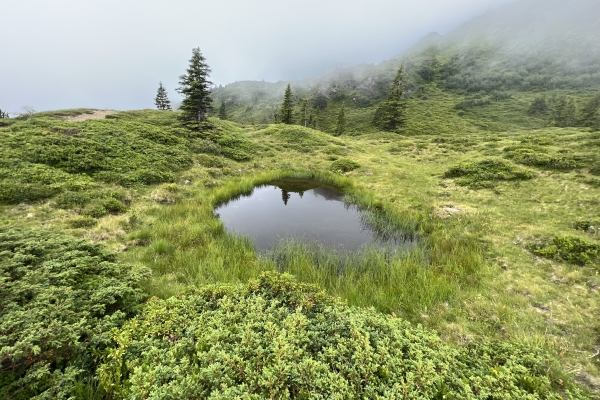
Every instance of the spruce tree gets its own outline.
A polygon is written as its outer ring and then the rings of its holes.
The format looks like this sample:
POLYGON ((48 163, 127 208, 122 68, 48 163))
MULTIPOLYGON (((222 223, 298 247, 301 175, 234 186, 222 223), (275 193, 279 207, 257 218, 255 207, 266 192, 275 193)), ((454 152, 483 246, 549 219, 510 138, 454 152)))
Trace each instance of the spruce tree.
POLYGON ((223 102, 222 100, 218 115, 219 119, 223 120, 227 120, 227 112, 225 104, 224 100, 223 102))
POLYGON ((194 129, 198 129, 201 123, 205 121, 208 113, 211 108, 212 101, 209 86, 212 82, 207 79, 211 71, 199 48, 192 49, 192 57, 189 62, 189 66, 187 70, 187 74, 180 76, 180 87, 176 90, 184 96, 181 104, 179 108, 181 112, 180 118, 185 124, 194 129))
POLYGON ((343 103, 340 111, 338 115, 336 128, 335 132, 336 136, 339 136, 345 133, 346 129, 347 121, 345 114, 345 103, 343 103))
POLYGON ((406 101, 404 98, 404 94, 406 86, 404 72, 404 65, 401 66, 392 84, 388 90, 388 99, 382 103, 377 110, 375 116, 373 123, 382 129, 388 131, 394 131, 405 124, 406 118, 406 101))
POLYGON ((549 111, 549 107, 547 103, 546 98, 545 96, 537 96, 531 104, 529 108, 528 113, 532 115, 537 114, 545 114, 549 111))
POLYGON ((288 83, 287 87, 285 91, 284 98, 281 109, 281 122, 285 124, 293 124, 293 96, 290 84, 288 83))
POLYGON ((158 110, 171 110, 171 104, 169 99, 168 98, 167 93, 164 87, 160 81, 159 86, 155 100, 155 104, 158 110))
POLYGON ((305 98, 302 103, 301 108, 301 119, 302 117, 304 127, 308 127, 309 123, 309 121, 310 113, 308 100, 305 98))
POLYGON ((552 114, 553 125, 559 127, 571 127, 577 125, 577 106, 574 99, 567 96, 563 96, 553 101, 552 114))
POLYGON ((600 130, 600 92, 586 104, 582 110, 582 122, 584 126, 590 127, 594 130, 600 130))

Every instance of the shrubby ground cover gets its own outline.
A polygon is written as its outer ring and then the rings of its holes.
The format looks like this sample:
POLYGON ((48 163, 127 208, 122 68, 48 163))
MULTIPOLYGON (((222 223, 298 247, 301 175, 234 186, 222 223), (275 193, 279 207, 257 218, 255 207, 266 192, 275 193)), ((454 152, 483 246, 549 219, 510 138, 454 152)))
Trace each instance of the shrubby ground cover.
POLYGON ((0 397, 8 399, 51 398, 70 398, 78 381, 92 376, 102 350, 111 345, 110 330, 120 327, 134 312, 135 308, 145 296, 138 284, 147 276, 148 271, 117 263, 115 256, 96 244, 43 230, 22 229, 1 227, 0 232, 0 397))
MULTIPOLYGON (((314 286, 298 283, 289 275, 269 273, 244 285, 210 286, 165 300, 151 299, 139 316, 126 323, 114 336, 118 346, 111 350, 99 371, 102 384, 116 398, 141 399, 188 398, 305 398, 355 399, 424 398, 479 398, 560 399, 548 376, 548 356, 540 349, 500 343, 472 344, 465 348, 455 348, 444 343, 434 332, 373 310, 353 308, 331 298, 314 286)), ((566 389, 569 398, 582 398, 576 389, 566 389)))

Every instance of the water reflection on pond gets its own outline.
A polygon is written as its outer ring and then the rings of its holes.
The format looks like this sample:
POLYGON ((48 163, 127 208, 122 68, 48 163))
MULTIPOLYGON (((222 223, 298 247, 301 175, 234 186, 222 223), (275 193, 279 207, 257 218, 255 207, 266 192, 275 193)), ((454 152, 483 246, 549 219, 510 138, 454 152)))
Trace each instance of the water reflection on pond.
POLYGON ((305 241, 315 241, 339 251, 354 251, 364 246, 375 246, 397 249, 411 244, 403 235, 387 235, 383 237, 375 231, 365 219, 365 214, 355 206, 345 202, 343 193, 318 181, 301 179, 277 180, 265 185, 257 186, 251 193, 237 197, 216 208, 215 212, 223 222, 227 231, 250 237, 259 251, 270 251, 282 239, 291 237, 305 241))

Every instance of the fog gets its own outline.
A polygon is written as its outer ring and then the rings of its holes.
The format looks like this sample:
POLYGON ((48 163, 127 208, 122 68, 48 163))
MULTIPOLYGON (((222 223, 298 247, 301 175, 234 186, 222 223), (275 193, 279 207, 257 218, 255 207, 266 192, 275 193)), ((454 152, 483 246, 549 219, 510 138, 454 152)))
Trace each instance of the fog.
POLYGON ((302 79, 323 74, 335 68, 362 63, 375 63, 390 58, 413 44, 430 32, 447 33, 471 18, 511 0, 423 0, 415 2, 392 0, 353 1, 343 0, 315 0, 295 1, 275 0, 167 1, 145 0, 2 0, 0 15, 0 109, 18 112, 22 106, 31 106, 38 111, 79 107, 122 109, 151 108, 159 81, 163 82, 174 102, 179 98, 175 91, 179 75, 184 73, 193 47, 200 47, 213 71, 211 78, 214 83, 223 84, 243 80, 261 80, 272 81, 302 79))

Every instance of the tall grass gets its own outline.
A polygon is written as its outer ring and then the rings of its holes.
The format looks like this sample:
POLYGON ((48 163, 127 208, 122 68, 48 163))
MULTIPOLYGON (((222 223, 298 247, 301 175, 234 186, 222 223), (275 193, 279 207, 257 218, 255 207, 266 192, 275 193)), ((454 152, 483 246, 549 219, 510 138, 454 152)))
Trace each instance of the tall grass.
POLYGON ((461 234, 450 224, 442 224, 417 211, 399 212, 370 191, 357 187, 350 179, 334 174, 306 171, 277 171, 250 177, 236 178, 213 190, 203 189, 194 197, 161 209, 153 225, 136 235, 150 239, 149 245, 132 251, 129 257, 152 267, 154 274, 147 288, 152 295, 167 297, 182 291, 186 287, 221 282, 244 282, 269 269, 292 273, 301 281, 318 284, 332 294, 345 299, 352 305, 371 306, 386 312, 394 312, 411 319, 437 303, 448 299, 464 285, 476 282, 483 259, 481 247, 474 238, 461 234), (303 178, 316 179, 345 191, 350 199, 362 209, 364 222, 384 236, 399 230, 408 238, 419 237, 417 244, 399 252, 384 251, 380 248, 366 248, 362 252, 349 256, 318 244, 284 240, 269 254, 258 254, 252 242, 247 238, 226 233, 222 224, 212 211, 217 205, 243 193, 249 193, 257 185, 284 178, 303 178))

